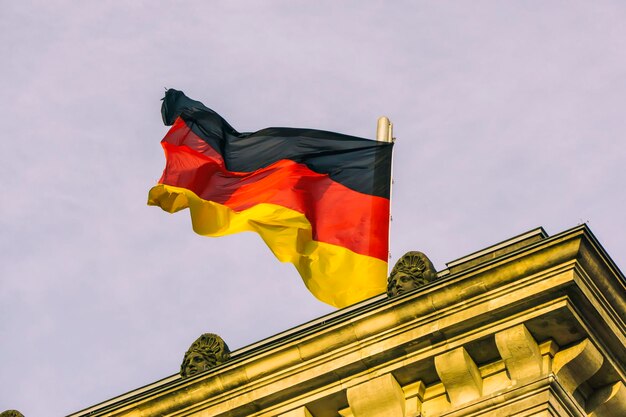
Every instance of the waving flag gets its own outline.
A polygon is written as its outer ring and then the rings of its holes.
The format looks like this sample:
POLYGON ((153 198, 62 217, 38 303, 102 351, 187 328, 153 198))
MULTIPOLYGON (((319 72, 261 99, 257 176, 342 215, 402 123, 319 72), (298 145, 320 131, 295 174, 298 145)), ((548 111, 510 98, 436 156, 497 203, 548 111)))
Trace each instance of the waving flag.
POLYGON ((166 167, 158 184, 149 191, 148 205, 157 205, 170 214, 189 207, 194 231, 199 234, 214 237, 246 231, 257 232, 280 261, 293 263, 308 289, 320 300, 337 307, 343 307, 386 291, 389 206, 392 144, 325 131, 293 128, 268 128, 252 133, 239 133, 216 113, 199 102, 189 99, 180 91, 170 89, 166 93, 162 106, 163 122, 172 127, 161 142, 166 156, 166 167))

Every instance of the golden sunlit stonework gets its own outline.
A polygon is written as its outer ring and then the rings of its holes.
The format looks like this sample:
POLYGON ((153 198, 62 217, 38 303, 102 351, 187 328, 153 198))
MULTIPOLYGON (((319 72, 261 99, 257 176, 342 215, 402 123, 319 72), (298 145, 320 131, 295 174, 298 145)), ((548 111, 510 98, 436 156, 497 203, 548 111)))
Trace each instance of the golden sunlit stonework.
POLYGON ((435 281, 408 293, 392 298, 382 295, 231 353, 231 360, 203 373, 182 379, 178 374, 72 415, 77 416, 199 416, 364 417, 555 416, 626 417, 626 288, 625 279, 585 225, 548 237, 541 227, 448 264, 435 281))

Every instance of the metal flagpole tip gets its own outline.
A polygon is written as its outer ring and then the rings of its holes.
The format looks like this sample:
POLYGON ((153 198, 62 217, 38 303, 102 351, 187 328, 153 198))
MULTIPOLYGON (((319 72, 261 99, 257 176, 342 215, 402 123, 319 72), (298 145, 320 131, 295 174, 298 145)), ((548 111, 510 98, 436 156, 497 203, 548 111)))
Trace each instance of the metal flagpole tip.
POLYGON ((393 126, 389 119, 385 116, 378 117, 376 141, 386 142, 390 143, 393 142, 393 136, 392 132, 393 126))

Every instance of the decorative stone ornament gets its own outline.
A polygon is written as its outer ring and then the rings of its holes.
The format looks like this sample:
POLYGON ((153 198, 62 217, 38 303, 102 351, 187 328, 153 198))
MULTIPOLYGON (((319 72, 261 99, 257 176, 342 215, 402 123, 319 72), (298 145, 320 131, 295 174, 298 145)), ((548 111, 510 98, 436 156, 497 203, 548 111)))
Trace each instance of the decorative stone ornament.
POLYGON ((7 410, 0 413, 0 417, 24 417, 24 415, 23 414, 16 410, 7 410))
MULTIPOLYGON (((626 417, 626 319, 626 280, 584 224, 549 238, 540 228, 449 263, 443 277, 396 299, 374 300, 364 309, 344 309, 241 350, 233 361, 188 378, 166 378, 68 417, 222 416, 237 417, 262 416, 283 417, 430 417, 525 416, 626 417)), ((424 283, 434 278, 422 256, 409 253, 397 264, 392 277, 397 277, 400 269, 421 274, 424 283)), ((206 336, 193 344, 186 359, 212 345, 206 336)), ((206 368, 190 364, 181 368, 191 374, 206 368)), ((215 364, 216 350, 208 349, 215 364)))
POLYGON ((389 297, 392 297, 403 294, 429 283, 437 278, 436 271, 432 263, 424 253, 417 251, 409 251, 397 261, 390 274, 388 281, 387 293, 389 297))
POLYGON ((230 357, 230 350, 222 338, 215 334, 209 333, 205 333, 196 340, 192 344, 187 351, 184 356, 180 371, 181 377, 184 378, 195 375, 217 366, 227 361, 230 357))

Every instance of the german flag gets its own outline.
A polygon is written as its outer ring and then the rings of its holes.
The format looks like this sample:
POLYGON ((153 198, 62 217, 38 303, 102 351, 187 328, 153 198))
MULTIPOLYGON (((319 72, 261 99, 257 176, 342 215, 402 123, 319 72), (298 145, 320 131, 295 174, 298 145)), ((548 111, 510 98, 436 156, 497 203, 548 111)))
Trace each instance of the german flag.
POLYGON ((168 89, 163 100, 162 113, 164 123, 172 127, 161 142, 166 155, 166 167, 158 184, 149 191, 148 204, 158 206, 170 214, 189 207, 194 231, 199 234, 214 237, 246 231, 257 232, 280 261, 293 263, 310 291, 320 300, 337 307, 347 306, 386 291, 389 207, 392 144, 325 131, 293 128, 268 128, 252 133, 239 133, 219 115, 199 102, 190 99, 180 91, 168 89))

